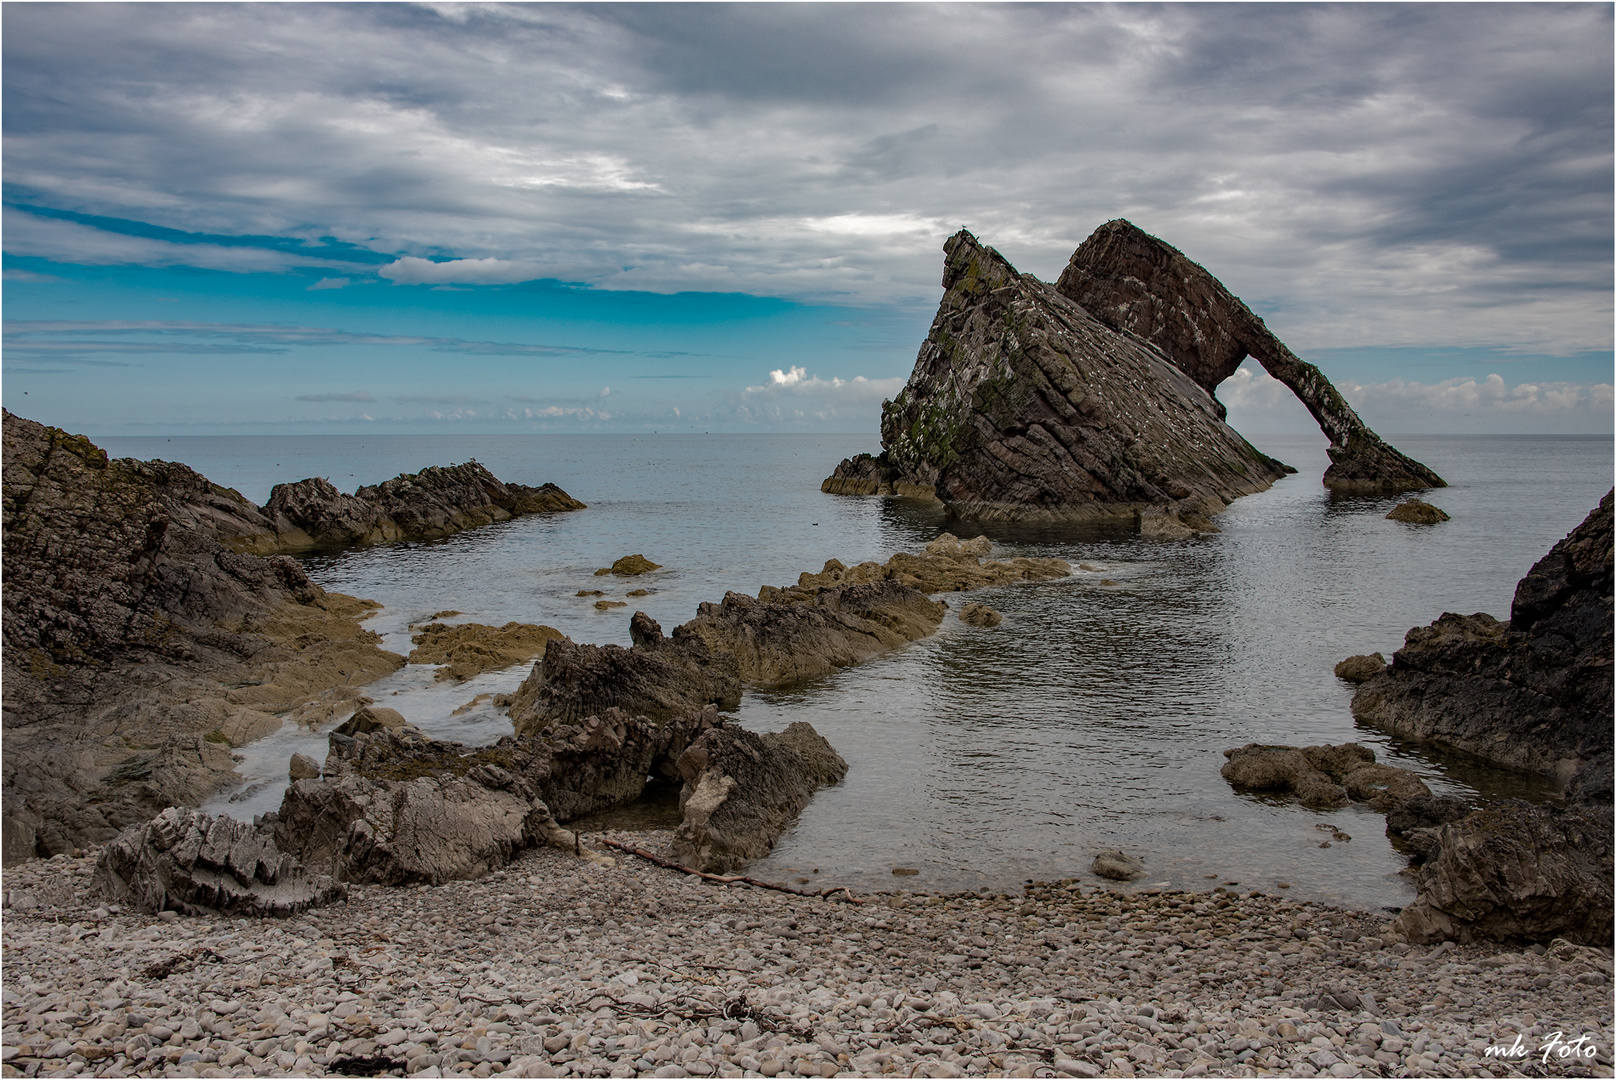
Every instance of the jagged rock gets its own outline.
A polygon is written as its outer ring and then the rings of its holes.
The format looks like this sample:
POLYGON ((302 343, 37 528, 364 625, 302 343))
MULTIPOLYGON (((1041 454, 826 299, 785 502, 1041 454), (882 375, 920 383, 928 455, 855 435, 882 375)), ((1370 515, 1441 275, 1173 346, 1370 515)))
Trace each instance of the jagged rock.
POLYGON ((1340 662, 1334 668, 1334 675, 1345 682, 1362 683, 1380 673, 1386 666, 1385 658, 1380 652, 1370 654, 1351 656, 1340 662))
POLYGON ((275 486, 263 511, 280 537, 280 550, 290 551, 391 541, 435 539, 519 515, 584 509, 585 505, 551 483, 536 487, 501 482, 475 461, 459 465, 427 468, 416 474, 403 474, 381 484, 361 487, 352 495, 345 495, 321 477, 275 486))
POLYGON ((1450 516, 1439 508, 1417 499, 1411 499, 1400 503, 1386 515, 1386 519, 1411 524, 1428 525, 1450 520, 1450 516))
POLYGON ((301 752, 292 755, 289 763, 288 776, 290 780, 294 781, 302 779, 317 779, 321 774, 321 767, 319 762, 301 752))
POLYGON ((1099 876, 1114 880, 1125 881, 1132 880, 1145 874, 1145 868, 1139 860, 1119 850, 1111 850, 1098 853, 1091 864, 1091 872, 1099 876))
POLYGON ((472 623, 450 625, 434 622, 419 628, 411 640, 416 646, 407 659, 411 664, 440 664, 435 678, 462 681, 487 671, 497 670, 541 656, 547 642, 564 636, 560 631, 548 626, 510 622, 501 627, 472 623))
POLYGON ((1472 812, 1473 808, 1469 802, 1456 796, 1422 795, 1405 800, 1388 812, 1386 819, 1386 833, 1396 846, 1408 853, 1412 862, 1417 864, 1426 862, 1435 857, 1440 848, 1439 830, 1442 825, 1461 820, 1472 812))
POLYGON ((662 568, 660 564, 652 562, 639 553, 617 559, 612 566, 595 571, 595 576, 615 575, 620 576, 635 576, 662 568))
POLYGON ((894 495, 921 499, 935 502, 937 498, 935 486, 907 480, 884 452, 878 456, 862 453, 841 462, 821 486, 822 492, 841 495, 894 495))
POLYGON ((174 807, 164 811, 150 822, 128 827, 104 848, 97 863, 96 884, 110 898, 148 912, 172 910, 194 915, 207 913, 256 916, 286 916, 346 897, 346 886, 326 876, 308 873, 299 862, 279 851, 269 830, 256 828, 221 815, 215 819, 195 810, 174 807))
POLYGON ((963 230, 945 243, 944 297, 906 388, 882 409, 882 459, 843 462, 824 490, 904 490, 901 485, 935 494, 956 517, 980 520, 1082 521, 1107 519, 1137 525, 1144 509, 1170 508, 1186 529, 1200 529, 1234 497, 1265 489, 1287 471, 1224 425, 1218 402, 1153 346, 1111 329, 1047 284, 1016 272, 1004 258, 963 230))
POLYGON ((782 732, 761 735, 728 725, 708 729, 677 758, 676 769, 684 784, 680 799, 684 816, 665 852, 668 858, 704 871, 725 873, 767 853, 787 826, 794 821, 817 788, 840 781, 846 775, 847 764, 810 725, 797 721, 782 732))
POLYGON ((1527 804, 1511 800, 1487 805, 1457 822, 1442 825, 1437 833, 1438 852, 1420 869, 1417 899, 1394 920, 1393 929, 1416 942, 1451 940, 1466 942, 1480 938, 1547 942, 1558 936, 1574 943, 1609 947, 1612 942, 1613 819, 1608 806, 1577 804, 1566 807, 1527 804))
MULTIPOLYGON (((1368 428, 1318 368, 1299 359, 1274 336, 1257 316, 1202 267, 1167 244, 1119 218, 1100 227, 1076 249, 1055 288, 1108 327, 1136 335, 1154 345, 1210 395, 1250 354, 1274 377, 1291 388, 1330 440, 1331 465, 1324 475, 1325 485, 1339 491, 1382 491, 1447 486, 1432 470, 1396 451, 1368 428)), ((1220 420, 1226 413, 1219 403, 1215 411, 1220 420)))
POLYGON ((243 497, 180 465, 110 458, 87 439, 4 412, 3 633, 5 859, 9 862, 106 841, 172 805, 194 804, 236 779, 228 747, 276 727, 275 714, 299 710, 339 687, 354 688, 397 669, 404 659, 379 649, 380 638, 358 624, 376 605, 319 589, 293 559, 250 554, 276 550, 275 530, 243 497))
POLYGON ((985 604, 977 603, 966 604, 962 609, 959 616, 960 620, 968 625, 983 627, 996 627, 1003 621, 1003 615, 985 604))
POLYGON ((684 627, 676 628, 671 638, 664 638, 658 623, 637 611, 630 621, 632 646, 578 644, 565 637, 548 642, 543 656, 515 693, 509 713, 517 734, 537 733, 554 721, 574 721, 614 708, 660 720, 697 712, 710 703, 726 710, 738 706, 741 694, 740 675, 733 656, 710 647, 701 636, 684 627))
POLYGON ((1375 763, 1373 751, 1356 744, 1296 747, 1253 744, 1223 751, 1227 760, 1220 773, 1230 783, 1250 789, 1292 791, 1304 806, 1321 809, 1347 805, 1349 800, 1369 803, 1373 809, 1386 812, 1405 800, 1431 793, 1421 780, 1410 771, 1375 763))
POLYGON ((576 724, 555 724, 541 736, 508 737, 480 750, 432 740, 413 730, 381 730, 351 738, 333 734, 323 780, 303 780, 289 786, 275 825, 281 848, 343 880, 400 884, 477 877, 507 863, 521 849, 537 842, 577 850, 578 838, 558 824, 638 799, 651 775, 685 780, 686 821, 675 839, 676 856, 705 868, 732 868, 767 851, 816 788, 840 779, 847 766, 808 724, 794 724, 784 732, 761 736, 725 725, 712 706, 658 723, 614 709, 576 724))
POLYGON ((701 639, 714 652, 734 657, 740 678, 755 685, 774 686, 817 676, 859 663, 934 632, 941 622, 944 605, 895 580, 883 580, 794 590, 778 590, 768 599, 757 599, 730 591, 720 604, 701 603, 697 617, 675 631, 701 639))
MULTIPOLYGON (((1594 512, 1535 565, 1517 586, 1510 623, 1482 614, 1463 616, 1446 613, 1429 626, 1412 628, 1388 668, 1361 685, 1351 701, 1355 718, 1399 736, 1438 742, 1507 766, 1567 780, 1585 763, 1603 758, 1608 776, 1612 739, 1612 496, 1608 493, 1594 512)), ((1583 785, 1600 786, 1597 778, 1587 777, 1583 785)))

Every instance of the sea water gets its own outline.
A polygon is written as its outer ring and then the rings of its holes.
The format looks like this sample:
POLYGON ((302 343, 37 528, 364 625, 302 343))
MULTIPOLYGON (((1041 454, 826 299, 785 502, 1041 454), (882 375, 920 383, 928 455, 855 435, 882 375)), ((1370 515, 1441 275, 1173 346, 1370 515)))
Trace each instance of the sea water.
MULTIPOLYGON (((810 721, 850 763, 846 780, 817 794, 798 822, 751 872, 772 879, 878 888, 1008 888, 1028 879, 1085 878, 1095 851, 1120 847, 1146 864, 1145 885, 1249 888, 1365 908, 1399 907, 1414 891, 1378 815, 1358 807, 1326 812, 1232 789, 1219 775, 1224 750, 1251 742, 1368 744, 1383 761, 1416 770, 1434 790, 1479 798, 1548 796, 1547 785, 1356 725, 1333 664, 1352 653, 1395 650, 1407 630, 1449 611, 1507 616, 1516 581, 1591 510, 1612 483, 1612 440, 1601 437, 1396 437, 1391 441, 1450 481, 1423 496, 1453 516, 1435 527, 1386 521, 1393 497, 1334 498, 1319 482, 1328 461, 1318 436, 1253 440, 1300 472, 1229 507, 1213 537, 1151 540, 1111 531, 990 527, 996 555, 1059 556, 1077 568, 1070 579, 946 595, 951 610, 939 633, 869 663, 780 691, 747 690, 735 721, 760 731, 810 721), (966 627, 954 615, 969 600, 983 600, 1006 616, 996 628, 966 627)), ((315 582, 386 605, 369 623, 394 651, 409 652, 411 626, 448 609, 447 621, 546 623, 583 642, 628 644, 629 615, 643 609, 668 631, 726 592, 788 583, 835 557, 848 564, 918 549, 946 529, 964 537, 983 531, 912 500, 826 496, 817 487, 842 456, 876 447, 871 436, 718 434, 244 438, 102 438, 110 454, 178 460, 262 503, 273 483, 322 474, 345 490, 427 466, 477 459, 506 481, 555 482, 590 505, 584 512, 515 519, 436 542, 379 546, 303 559, 315 582), (627 554, 643 554, 663 568, 638 578, 595 577, 594 571, 627 554), (629 606, 597 611, 592 589, 629 606)), ((515 690, 530 664, 456 683, 434 680, 432 668, 412 665, 364 691, 436 736, 476 745, 511 731, 508 719, 477 696, 515 690)), ((325 736, 287 729, 241 751, 245 784, 206 807, 245 818, 278 807, 291 752, 324 758, 325 736)))

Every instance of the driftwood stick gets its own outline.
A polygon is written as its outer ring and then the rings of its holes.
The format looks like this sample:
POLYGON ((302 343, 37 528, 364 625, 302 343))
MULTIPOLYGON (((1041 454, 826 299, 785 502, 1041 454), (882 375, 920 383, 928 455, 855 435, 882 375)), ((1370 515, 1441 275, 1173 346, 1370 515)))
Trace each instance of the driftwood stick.
POLYGON ((721 875, 704 872, 664 858, 641 848, 604 837, 597 837, 598 842, 644 859, 659 866, 722 884, 744 883, 751 886, 795 895, 828 899, 833 893, 842 892, 849 903, 862 904, 846 886, 837 886, 818 891, 797 889, 742 875, 721 875))

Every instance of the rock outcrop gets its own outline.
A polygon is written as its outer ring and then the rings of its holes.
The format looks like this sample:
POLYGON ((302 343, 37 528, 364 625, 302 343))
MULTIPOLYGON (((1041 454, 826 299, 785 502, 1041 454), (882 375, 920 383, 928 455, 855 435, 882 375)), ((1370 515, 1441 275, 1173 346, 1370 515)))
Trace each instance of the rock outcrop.
POLYGON ((883 408, 881 457, 842 463, 823 490, 932 493, 957 517, 981 520, 1060 521, 1112 520, 1136 523, 1141 510, 1166 508, 1180 521, 1183 533, 1211 530, 1210 517, 1237 496, 1263 490, 1288 471, 1224 425, 1219 403, 1157 348, 1130 334, 1118 333, 1045 282, 1017 272, 1003 257, 963 230, 945 243, 944 296, 906 388, 883 408))
POLYGON ((657 722, 613 709, 573 724, 555 723, 541 736, 508 736, 492 746, 476 749, 429 739, 413 728, 381 729, 351 737, 333 733, 323 778, 291 784, 273 824, 279 848, 340 880, 400 884, 475 878, 506 864, 521 849, 539 843, 585 852, 575 834, 559 824, 639 799, 651 775, 686 781, 681 800, 686 814, 671 851, 701 869, 729 869, 766 852, 819 786, 841 779, 847 766, 806 723, 763 736, 726 725, 714 707, 657 722))
POLYGON ((274 535, 252 504, 181 465, 110 458, 85 438, 5 413, 3 557, 4 855, 6 863, 104 842, 172 805, 193 805, 235 778, 230 748, 354 694, 354 688, 402 666, 359 621, 377 605, 321 590, 290 557, 257 557, 274 535))
POLYGON ((1328 452, 1332 462, 1324 476, 1325 485, 1337 491, 1390 491, 1447 486, 1435 472, 1393 449, 1368 428, 1318 368, 1297 358, 1247 307, 1207 271, 1174 248, 1121 219, 1104 224, 1076 249, 1055 288, 1113 330, 1135 335, 1157 347, 1210 395, 1249 355, 1296 394, 1331 442, 1328 452))
POLYGON ((1337 663, 1333 670, 1335 676, 1344 681, 1354 683, 1361 683, 1381 673, 1387 667, 1383 654, 1377 653, 1351 656, 1337 663))
POLYGON ((352 495, 343 494, 327 480, 319 477, 275 486, 263 511, 278 539, 280 551, 292 551, 396 541, 436 539, 520 515, 585 509, 585 505, 551 483, 536 487, 501 482, 476 461, 444 467, 430 467, 415 474, 403 474, 380 484, 361 487, 352 495))
POLYGON ((1385 671, 1362 683, 1351 701, 1356 719, 1403 737, 1437 742, 1509 767, 1568 780, 1580 767, 1602 759, 1608 776, 1613 724, 1612 497, 1609 493, 1587 519, 1551 550, 1517 585, 1509 623, 1484 615, 1444 614, 1428 627, 1413 628, 1385 671))
POLYGON ((287 916, 346 897, 348 887, 323 875, 309 873, 295 858, 288 857, 277 848, 269 828, 257 828, 224 816, 213 818, 194 809, 169 808, 148 823, 128 827, 104 848, 97 864, 96 882, 103 895, 146 912, 170 910, 194 915, 208 913, 250 916, 287 916))
POLYGON ((473 623, 451 624, 432 622, 418 628, 412 638, 415 647, 408 656, 409 664, 441 664, 434 678, 462 681, 487 671, 502 669, 541 656, 548 642, 564 637, 560 631, 548 626, 510 622, 501 627, 473 623))
POLYGON ((1400 503, 1385 515, 1386 519, 1414 525, 1431 525, 1450 520, 1450 515, 1435 506, 1418 499, 1409 499, 1400 503))
POLYGON ((1413 798, 1431 795, 1425 784, 1411 771, 1376 763, 1373 750, 1354 743, 1301 747, 1253 744, 1224 751, 1227 760, 1220 774, 1232 784, 1255 790, 1292 791, 1303 805, 1320 810, 1344 806, 1350 801, 1362 802, 1384 814, 1413 798))
POLYGON ((733 656, 711 648, 702 636, 680 626, 670 638, 663 636, 660 625, 640 611, 630 620, 631 646, 579 644, 566 637, 548 642, 543 655, 514 695, 509 712, 517 735, 535 734, 556 721, 571 722, 615 708, 658 721, 697 712, 710 703, 726 710, 739 706, 742 677, 733 656))
POLYGON ((1576 803, 1563 807, 1507 800, 1482 807, 1459 821, 1440 826, 1435 835, 1436 852, 1419 871, 1417 899, 1396 918, 1393 929, 1418 942, 1453 940, 1463 943, 1480 938, 1548 942, 1558 937, 1579 944, 1609 947, 1613 939, 1613 819, 1610 805, 1576 803))
POLYGON ((761 735, 729 725, 710 727, 677 758, 676 769, 684 784, 680 799, 684 816, 666 851, 668 858, 710 873, 727 873, 767 853, 787 826, 796 819, 817 788, 841 781, 848 765, 810 725, 797 721, 781 732, 761 735))

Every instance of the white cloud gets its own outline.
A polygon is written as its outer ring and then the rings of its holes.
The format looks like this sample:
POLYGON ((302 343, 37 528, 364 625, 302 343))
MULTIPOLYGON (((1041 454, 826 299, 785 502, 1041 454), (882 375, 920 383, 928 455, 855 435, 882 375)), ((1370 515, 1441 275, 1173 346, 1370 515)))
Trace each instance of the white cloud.
POLYGON ((439 262, 417 257, 407 256, 379 268, 377 274, 398 284, 507 284, 533 280, 547 275, 543 269, 535 264, 494 258, 457 259, 439 262))
POLYGON ((794 365, 788 368, 771 370, 767 383, 746 387, 738 394, 726 394, 728 404, 735 418, 744 423, 774 423, 792 425, 821 425, 834 422, 866 428, 872 426, 879 417, 879 403, 897 394, 907 382, 905 378, 870 379, 861 375, 848 379, 837 377, 826 379, 811 374, 803 367, 794 365))
POLYGON ((337 277, 327 277, 319 280, 308 287, 307 291, 340 289, 352 283, 350 279, 337 277))

